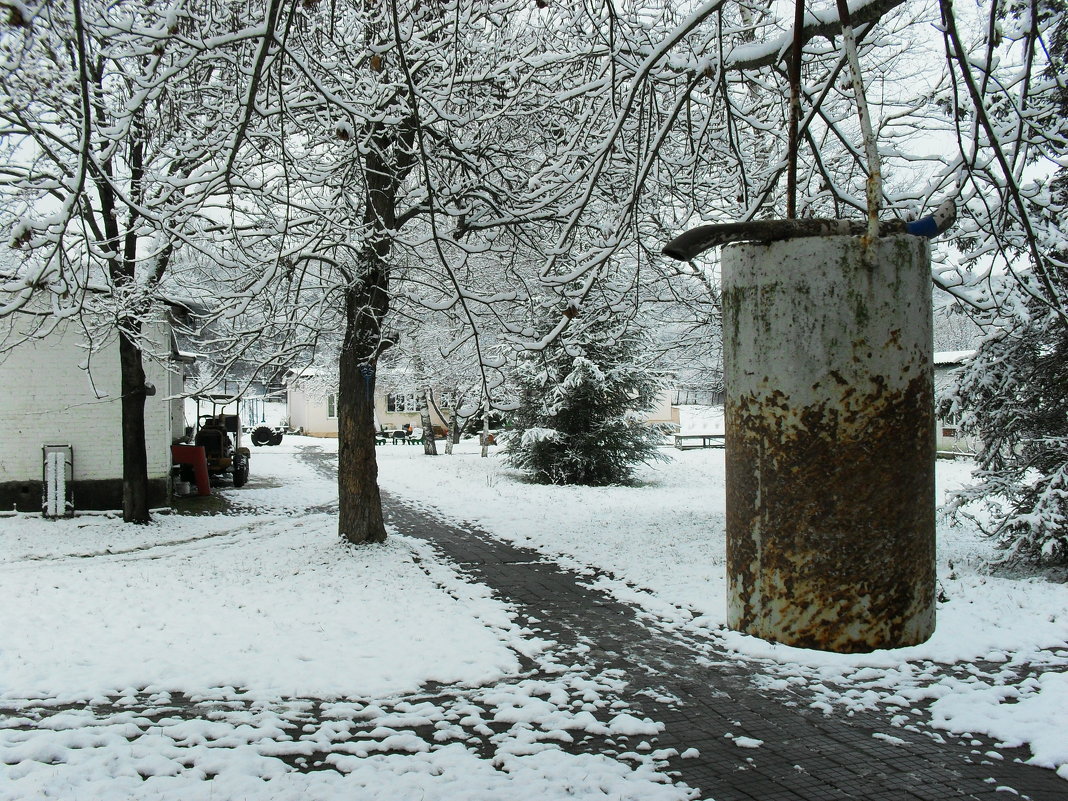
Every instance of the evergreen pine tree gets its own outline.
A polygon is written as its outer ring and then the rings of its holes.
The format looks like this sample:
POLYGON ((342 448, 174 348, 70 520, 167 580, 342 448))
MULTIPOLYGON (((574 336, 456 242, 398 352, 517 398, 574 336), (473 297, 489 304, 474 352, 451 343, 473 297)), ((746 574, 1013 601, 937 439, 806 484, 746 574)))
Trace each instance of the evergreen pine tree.
POLYGON ((663 377, 647 365, 648 336, 636 329, 604 320, 590 326, 566 343, 556 342, 543 351, 525 353, 518 359, 516 375, 521 406, 511 415, 512 429, 504 446, 508 463, 527 472, 537 483, 574 484, 600 486, 630 482, 637 465, 665 459, 658 448, 663 444, 663 428, 647 423, 647 416, 664 384, 663 377))
MULTIPOLYGON (((1063 298, 1068 297, 1068 250, 1064 246, 1062 210, 1068 207, 1068 169, 1062 168, 1048 186, 1051 198, 1044 227, 1043 281, 1034 280, 1027 293, 1018 293, 1016 311, 997 335, 986 338, 958 381, 955 397, 946 400, 944 411, 961 411, 961 431, 981 441, 974 484, 955 493, 947 507, 949 514, 973 521, 1013 557, 1036 562, 1068 564, 1068 325, 1063 298), (976 507, 982 505, 985 515, 976 514, 976 507)), ((1063 121, 1068 113, 1068 92, 1063 81, 1068 75, 1068 25, 1065 21, 1063 0, 1041 4, 1042 13, 1052 19, 1047 77, 1058 82, 1062 144, 1068 131, 1063 121)))
POLYGON ((1028 302, 1017 327, 985 341, 960 380, 952 406, 963 411, 960 427, 965 434, 978 437, 981 443, 973 484, 956 492, 947 508, 953 515, 972 520, 1013 556, 1036 562, 1068 564, 1068 347, 1068 326, 1055 312, 1032 298, 1028 302), (983 502, 984 515, 975 515, 975 501, 983 502))

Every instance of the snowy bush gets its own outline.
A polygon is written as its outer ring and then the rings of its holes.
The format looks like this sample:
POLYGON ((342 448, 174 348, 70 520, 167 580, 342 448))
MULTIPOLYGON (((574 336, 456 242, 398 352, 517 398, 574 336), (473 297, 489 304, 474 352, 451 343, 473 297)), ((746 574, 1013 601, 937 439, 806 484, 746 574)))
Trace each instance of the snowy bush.
POLYGON ((1068 327, 1056 311, 1032 300, 1019 315, 1017 326, 985 341, 960 377, 955 395, 945 401, 946 411, 961 411, 960 430, 981 440, 974 484, 955 492, 946 510, 952 515, 972 521, 1007 550, 1008 556, 1049 563, 1068 563, 1068 396, 1068 327))

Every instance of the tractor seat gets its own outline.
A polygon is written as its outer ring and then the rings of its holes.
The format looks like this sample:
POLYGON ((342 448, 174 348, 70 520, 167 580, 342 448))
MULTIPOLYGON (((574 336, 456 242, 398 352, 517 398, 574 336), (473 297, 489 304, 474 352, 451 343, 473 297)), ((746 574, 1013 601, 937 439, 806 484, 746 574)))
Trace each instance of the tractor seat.
POLYGON ((204 447, 206 454, 217 457, 223 455, 225 451, 224 440, 226 434, 222 429, 209 427, 205 427, 200 429, 195 438, 195 445, 204 447))

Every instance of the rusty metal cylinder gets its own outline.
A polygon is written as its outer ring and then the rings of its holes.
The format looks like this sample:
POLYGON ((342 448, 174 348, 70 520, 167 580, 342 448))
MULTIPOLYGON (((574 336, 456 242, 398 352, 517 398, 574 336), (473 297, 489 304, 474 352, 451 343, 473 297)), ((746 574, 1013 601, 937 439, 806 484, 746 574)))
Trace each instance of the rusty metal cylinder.
POLYGON ((934 433, 930 257, 926 240, 905 235, 882 238, 866 248, 858 237, 803 238, 766 244, 744 243, 724 247, 722 259, 726 404, 728 623, 732 629, 789 645, 840 652, 860 652, 918 644, 932 635, 935 620, 934 433))

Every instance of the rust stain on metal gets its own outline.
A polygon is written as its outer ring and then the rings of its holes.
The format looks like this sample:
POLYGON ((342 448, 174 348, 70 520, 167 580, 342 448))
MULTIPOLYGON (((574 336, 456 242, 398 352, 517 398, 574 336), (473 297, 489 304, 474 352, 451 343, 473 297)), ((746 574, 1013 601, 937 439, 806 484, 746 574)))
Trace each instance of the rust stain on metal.
POLYGON ((884 239, 867 251, 846 237, 783 243, 735 245, 723 252, 724 351, 727 392, 727 490, 728 624, 753 635, 798 646, 845 652, 904 646, 924 641, 932 632, 934 623, 934 451, 928 255, 925 245, 908 236, 884 239))
MULTIPOLYGON (((879 375, 861 392, 850 386, 834 400, 796 407, 784 393, 776 391, 727 399, 727 561, 731 585, 730 626, 758 636, 798 646, 845 652, 860 652, 919 643, 930 637, 934 626, 934 487, 933 390, 930 372, 922 372, 901 390, 889 390, 879 375)), ((841 391, 840 376, 827 378, 841 391)))

